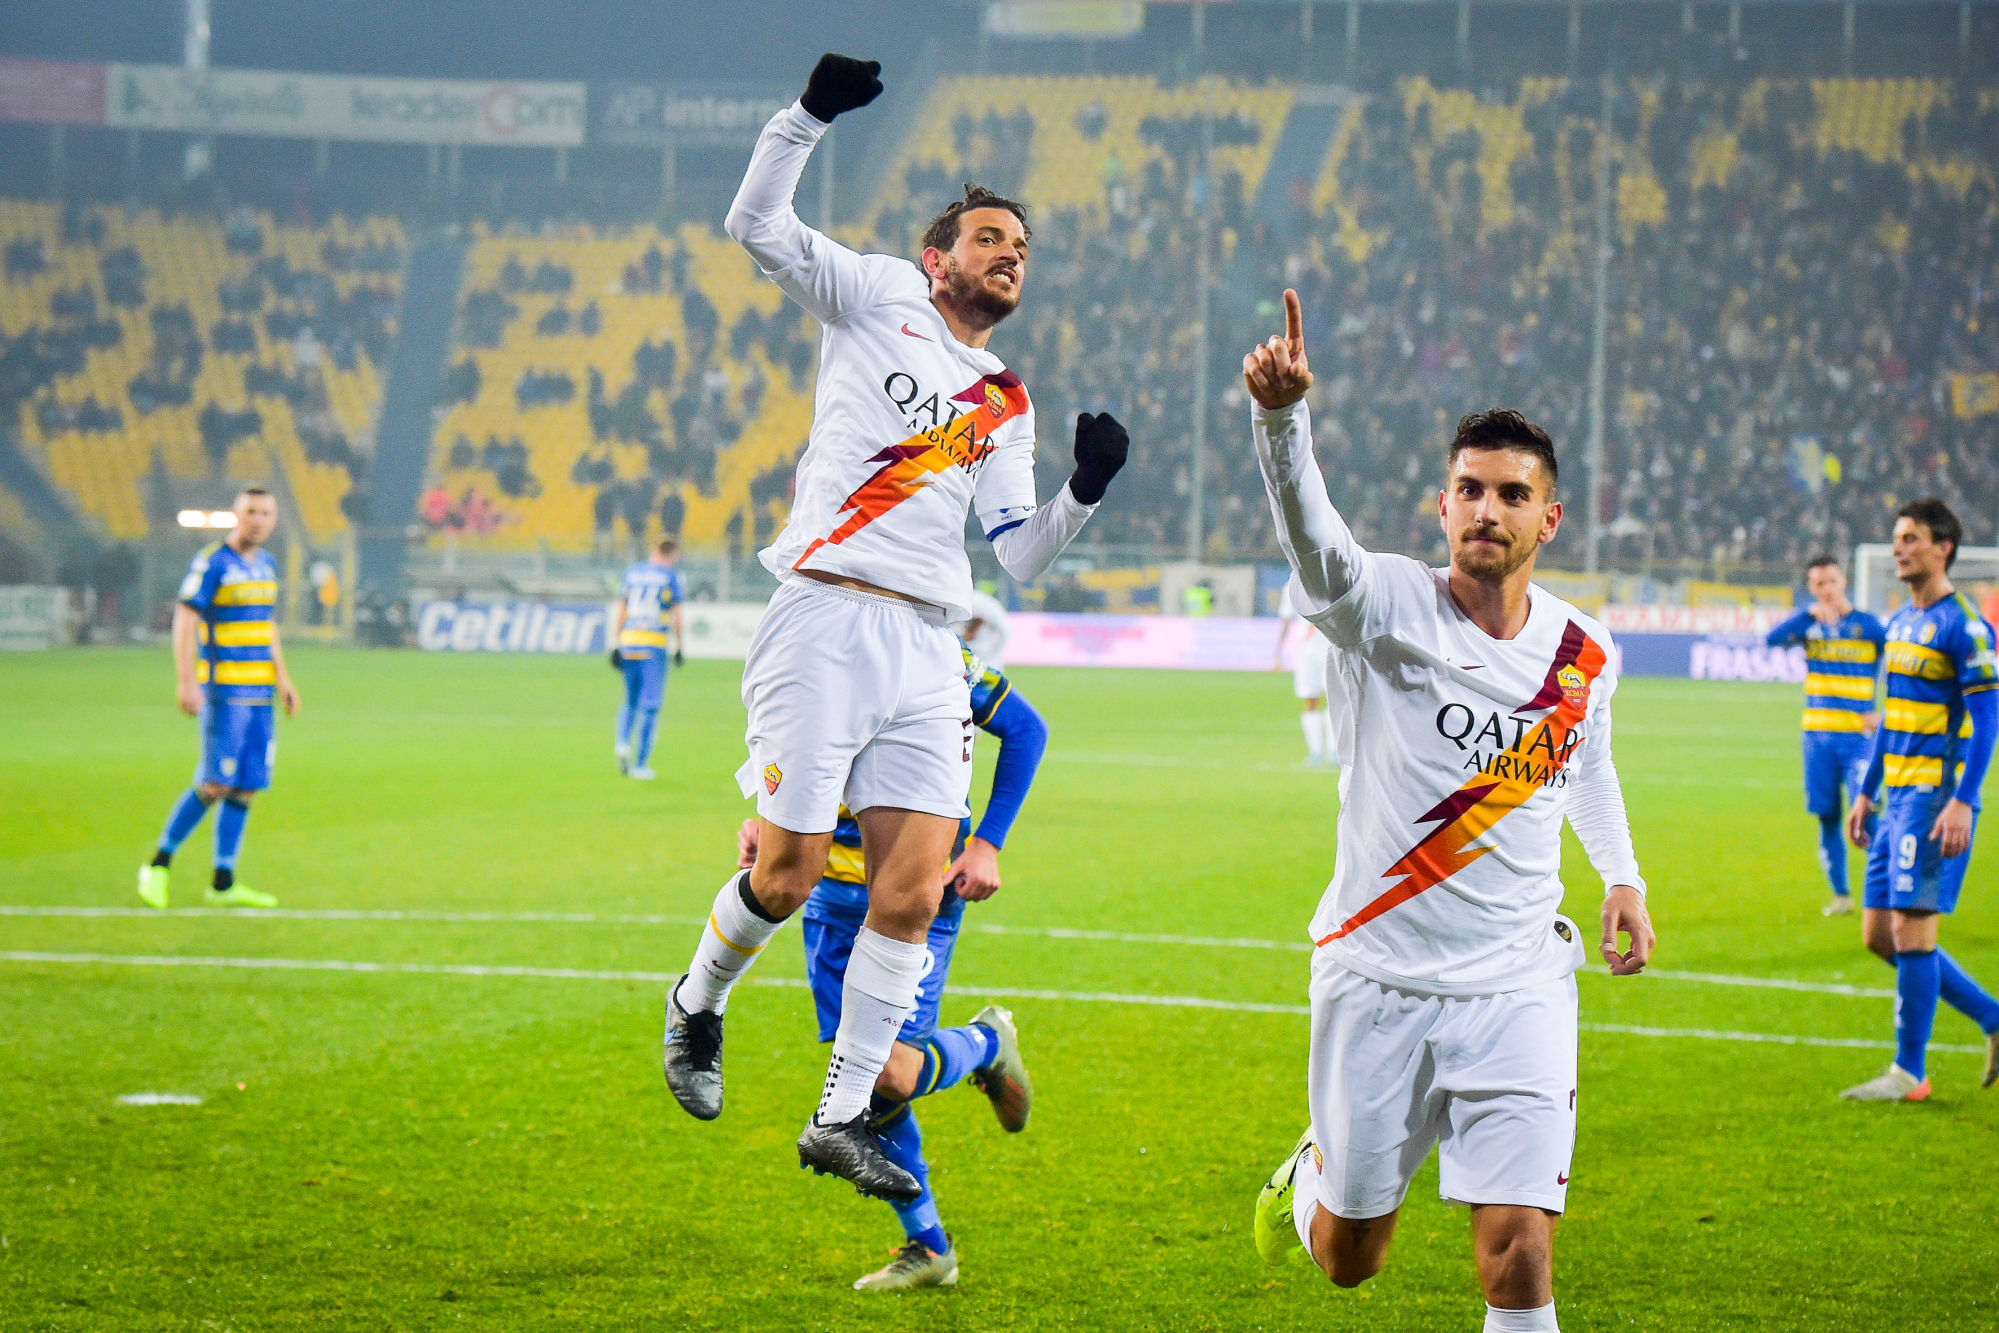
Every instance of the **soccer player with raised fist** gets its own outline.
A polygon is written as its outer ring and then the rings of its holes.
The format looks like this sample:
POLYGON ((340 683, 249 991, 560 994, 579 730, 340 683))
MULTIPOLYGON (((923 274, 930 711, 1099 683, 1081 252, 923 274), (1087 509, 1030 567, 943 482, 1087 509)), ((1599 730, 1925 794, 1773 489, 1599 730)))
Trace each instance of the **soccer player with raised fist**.
POLYGON ((1306 394, 1312 384, 1299 298, 1285 292, 1287 330, 1244 357, 1254 442, 1280 540, 1293 570, 1289 599, 1331 641, 1328 696, 1345 770, 1334 873, 1311 925, 1309 1127, 1261 1191, 1254 1222, 1258 1251, 1273 1264, 1301 1243, 1336 1285, 1354 1287, 1382 1269, 1410 1178, 1437 1144, 1444 1200, 1469 1205, 1488 1333, 1535 1333, 1558 1329, 1551 1282, 1553 1223, 1565 1205, 1577 1120, 1577 971, 1585 956, 1582 928, 1559 913, 1562 822, 1569 822, 1605 883, 1598 949, 1615 976, 1643 970, 1654 942, 1610 743, 1617 656, 1601 624, 1531 581, 1538 552, 1560 528, 1556 454, 1548 434, 1509 409, 1466 415, 1449 444, 1437 509, 1451 557, 1445 569, 1361 548, 1334 507, 1312 453, 1306 394))
POLYGON ((753 639, 742 680, 749 758, 737 775, 745 796, 756 796, 760 826, 755 864, 724 882, 688 969, 667 996, 664 1074, 679 1104, 701 1120, 721 1113, 723 1015, 732 986, 820 881, 843 805, 855 816, 869 869, 866 913, 844 971, 840 1016, 822 1096, 797 1143, 801 1164, 848 1179, 864 1193, 900 1202, 917 1199, 922 1185, 887 1156, 868 1126, 869 1097, 916 1002, 929 956, 924 944, 944 889, 939 876, 967 810, 974 721, 959 643, 948 626, 971 615, 972 582, 962 528, 973 509, 1002 567, 1021 582, 1038 578, 1082 528, 1126 458, 1127 433, 1109 414, 1078 417, 1073 477, 1044 507, 1034 485, 1035 416, 1024 385, 987 346, 993 330, 1018 304, 1029 264, 1025 206, 974 185, 929 223, 918 262, 851 250, 800 221, 792 201, 809 154, 835 117, 868 105, 882 92, 879 64, 830 54, 820 59, 801 98, 765 126, 724 226, 773 282, 824 326, 814 422, 797 470, 790 521, 760 558, 780 581, 753 639))

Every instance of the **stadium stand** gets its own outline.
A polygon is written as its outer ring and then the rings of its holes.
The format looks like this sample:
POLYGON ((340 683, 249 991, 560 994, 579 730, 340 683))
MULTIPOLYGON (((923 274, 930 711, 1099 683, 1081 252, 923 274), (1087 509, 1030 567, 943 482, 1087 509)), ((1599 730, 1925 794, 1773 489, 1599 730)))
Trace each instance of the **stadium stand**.
POLYGON ((393 338, 404 245, 401 224, 387 217, 310 226, 279 224, 267 214, 239 211, 226 216, 172 216, 150 209, 67 210, 54 203, 0 199, 0 246, 6 265, 0 288, 0 406, 16 427, 25 454, 111 539, 137 539, 174 506, 177 484, 220 478, 275 480, 290 498, 311 539, 326 540, 349 526, 345 502, 364 473, 380 387, 376 370, 393 338))

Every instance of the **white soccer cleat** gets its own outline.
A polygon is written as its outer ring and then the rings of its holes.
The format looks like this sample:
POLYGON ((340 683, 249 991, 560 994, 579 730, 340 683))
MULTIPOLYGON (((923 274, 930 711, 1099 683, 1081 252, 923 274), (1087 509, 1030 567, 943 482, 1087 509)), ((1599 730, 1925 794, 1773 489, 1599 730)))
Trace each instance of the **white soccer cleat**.
POLYGON ((628 775, 631 779, 643 781, 653 781, 656 777, 656 773, 649 765, 630 768, 628 775))
POLYGON ((1919 1080, 1892 1062, 1883 1072, 1873 1079, 1842 1091, 1840 1095, 1842 1099, 1862 1101, 1922 1101, 1931 1094, 1931 1085, 1927 1079, 1919 1080))
POLYGON ((942 1255, 932 1252, 918 1240, 910 1240, 899 1250, 888 1266, 855 1280, 852 1288, 858 1291, 893 1290, 956 1285, 959 1272, 954 1243, 942 1255))
POLYGON ((1981 1088, 1989 1088, 1999 1081, 1999 1029, 1987 1035, 1987 1058, 1981 1077, 1981 1088))
POLYGON ((1833 895, 1821 910, 1822 916, 1830 917, 1851 915, 1853 908, 1851 894, 1833 895))

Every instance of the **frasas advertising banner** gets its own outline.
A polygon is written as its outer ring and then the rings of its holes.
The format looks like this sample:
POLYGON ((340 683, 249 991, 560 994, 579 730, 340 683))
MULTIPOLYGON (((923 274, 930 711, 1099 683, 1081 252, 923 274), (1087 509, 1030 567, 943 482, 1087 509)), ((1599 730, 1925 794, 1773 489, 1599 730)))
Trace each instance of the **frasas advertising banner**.
POLYGON ((109 68, 105 122, 115 127, 222 134, 501 146, 579 146, 583 141, 586 112, 585 86, 578 83, 372 78, 229 69, 192 70, 176 66, 113 64, 109 68))
POLYGON ((106 113, 106 69, 105 65, 27 60, 0 60, 0 121, 103 125, 106 113))
POLYGON ((616 82, 591 88, 591 142, 607 146, 662 147, 674 143, 752 143, 766 122, 794 99, 792 92, 759 88, 736 89, 687 87, 625 82, 616 82))

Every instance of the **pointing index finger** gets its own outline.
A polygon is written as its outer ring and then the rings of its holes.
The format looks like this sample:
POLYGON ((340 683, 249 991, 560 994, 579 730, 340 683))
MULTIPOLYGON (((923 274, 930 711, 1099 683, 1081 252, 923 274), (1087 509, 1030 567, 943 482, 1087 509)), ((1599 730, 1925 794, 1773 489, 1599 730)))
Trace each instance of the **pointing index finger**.
POLYGON ((1294 350, 1303 351, 1303 337, 1302 308, 1298 295, 1294 289, 1287 288, 1284 294, 1284 300, 1286 316, 1286 338, 1294 350))

